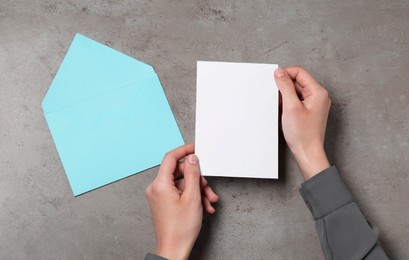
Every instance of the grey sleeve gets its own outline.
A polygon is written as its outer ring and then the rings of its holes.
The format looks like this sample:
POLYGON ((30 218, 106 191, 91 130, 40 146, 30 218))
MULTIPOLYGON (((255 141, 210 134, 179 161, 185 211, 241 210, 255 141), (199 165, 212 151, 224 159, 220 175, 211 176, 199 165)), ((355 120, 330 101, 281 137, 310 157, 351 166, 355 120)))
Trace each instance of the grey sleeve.
POLYGON ((152 254, 148 253, 145 257, 144 260, 168 260, 168 259, 152 254))
POLYGON ((325 257, 325 259, 363 259, 367 260, 380 259, 389 259, 384 252, 378 241, 379 232, 377 228, 366 220, 356 203, 351 193, 342 180, 335 166, 333 166, 316 175, 302 184, 300 192, 315 221, 316 228, 325 257))

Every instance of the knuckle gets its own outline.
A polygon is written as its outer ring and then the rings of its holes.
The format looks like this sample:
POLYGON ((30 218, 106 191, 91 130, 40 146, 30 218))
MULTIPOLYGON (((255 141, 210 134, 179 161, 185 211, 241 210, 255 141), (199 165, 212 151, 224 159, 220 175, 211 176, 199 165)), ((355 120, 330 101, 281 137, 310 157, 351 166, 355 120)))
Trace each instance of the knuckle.
POLYGON ((306 68, 304 66, 300 65, 296 66, 296 67, 298 71, 303 71, 307 72, 306 68))
POLYGON ((321 97, 323 101, 327 101, 329 98, 329 94, 327 90, 325 88, 321 87, 319 92, 319 96, 321 97))
POLYGON ((329 93, 327 89, 323 88, 323 96, 325 96, 328 100, 329 96, 329 93))
POLYGON ((150 198, 152 193, 152 186, 150 185, 146 188, 145 192, 145 196, 148 198, 150 198))
POLYGON ((154 183, 156 184, 152 185, 152 193, 155 194, 159 194, 159 195, 164 193, 166 191, 166 187, 160 183, 154 183))
POLYGON ((208 182, 205 177, 201 176, 200 179, 201 177, 201 183, 204 187, 208 185, 208 182))
POLYGON ((283 108, 289 112, 294 113, 292 112, 297 112, 301 109, 300 108, 299 104, 295 103, 296 104, 292 103, 288 105, 285 108, 283 108))
POLYGON ((284 76, 286 77, 282 77, 281 80, 282 78, 283 88, 287 89, 291 89, 291 86, 292 88, 294 84, 292 79, 288 76, 284 76))
POLYGON ((166 152, 164 155, 163 159, 165 159, 169 157, 170 157, 170 152, 166 152))

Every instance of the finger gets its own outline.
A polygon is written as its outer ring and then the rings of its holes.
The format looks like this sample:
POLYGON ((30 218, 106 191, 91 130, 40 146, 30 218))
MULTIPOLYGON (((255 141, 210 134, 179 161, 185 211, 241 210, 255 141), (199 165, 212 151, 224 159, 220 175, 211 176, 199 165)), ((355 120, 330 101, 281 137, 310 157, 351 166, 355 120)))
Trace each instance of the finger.
POLYGON ((174 180, 176 181, 183 178, 184 162, 181 162, 179 161, 176 168, 174 175, 174 180))
POLYGON ((283 107, 296 106, 302 105, 301 102, 298 97, 293 81, 285 70, 281 68, 277 68, 274 73, 275 81, 280 92, 282 97, 283 107))
POLYGON ((212 187, 210 187, 208 182, 207 181, 205 177, 201 176, 200 179, 200 187, 202 190, 202 194, 207 197, 210 201, 210 202, 214 203, 218 201, 219 200, 219 196, 213 191, 212 187))
POLYGON ((202 204, 203 208, 206 212, 210 214, 214 214, 216 210, 215 209, 212 205, 208 198, 204 197, 202 197, 202 204))
POLYGON ((219 199, 218 195, 214 192, 212 188, 208 185, 208 181, 204 178, 206 177, 201 176, 201 181, 200 185, 202 190, 202 194, 205 196, 213 203, 217 202, 219 199))
MULTIPOLYGON (((207 180, 202 176, 201 175, 200 186, 202 195, 206 197, 211 203, 216 203, 219 199, 219 197, 208 184, 207 180)), ((176 181, 175 182, 175 186, 182 192, 184 191, 185 187, 185 181, 183 178, 176 181)))
POLYGON ((201 178, 200 182, 201 188, 206 187, 204 186, 208 185, 208 181, 204 178, 206 177, 201 176, 201 178))
POLYGON ((176 170, 177 166, 179 160, 190 154, 194 153, 194 144, 188 144, 179 147, 169 152, 165 155, 159 170, 157 178, 158 180, 173 181, 174 179, 174 174, 176 170))
POLYGON ((294 85, 296 89, 297 94, 300 100, 303 101, 301 100, 305 98, 304 94, 305 96, 305 91, 302 90, 304 90, 301 85, 297 82, 294 82, 294 85))
POLYGON ((203 189, 203 195, 208 198, 210 202, 215 203, 219 200, 219 198, 217 194, 215 193, 211 187, 207 185, 203 189))
POLYGON ((181 179, 175 182, 175 186, 182 192, 184 191, 185 187, 185 180, 183 179, 181 179))
POLYGON ((185 195, 185 193, 188 198, 192 198, 195 196, 200 196, 200 185, 201 179, 199 167, 199 162, 198 157, 194 154, 190 154, 186 159, 184 163, 185 163, 184 168, 184 173, 185 187, 183 195, 185 195))
POLYGON ((288 74, 292 79, 293 80, 299 83, 301 87, 306 88, 304 87, 309 87, 313 89, 317 89, 321 87, 320 85, 315 79, 304 67, 299 66, 297 67, 289 67, 285 68, 288 74))
POLYGON ((280 130, 282 131, 282 111, 283 113, 282 104, 282 96, 280 92, 279 94, 279 115, 278 122, 280 130))

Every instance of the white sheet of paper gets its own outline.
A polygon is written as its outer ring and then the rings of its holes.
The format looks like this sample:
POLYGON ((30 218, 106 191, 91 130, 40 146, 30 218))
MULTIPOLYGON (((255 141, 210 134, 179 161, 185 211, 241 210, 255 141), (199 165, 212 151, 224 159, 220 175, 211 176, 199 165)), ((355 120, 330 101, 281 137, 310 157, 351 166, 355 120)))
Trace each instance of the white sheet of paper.
POLYGON ((278 178, 278 91, 273 74, 278 65, 272 64, 262 64, 219 62, 197 61, 197 68, 196 130, 195 152, 199 158, 202 176, 215 176, 261 178, 278 178))

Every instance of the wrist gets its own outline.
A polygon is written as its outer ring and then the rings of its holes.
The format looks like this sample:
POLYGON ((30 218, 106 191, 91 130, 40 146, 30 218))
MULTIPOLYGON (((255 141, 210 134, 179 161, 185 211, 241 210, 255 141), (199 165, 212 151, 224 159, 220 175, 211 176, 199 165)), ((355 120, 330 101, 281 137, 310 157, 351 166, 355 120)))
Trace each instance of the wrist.
POLYGON ((326 169, 330 167, 330 165, 323 147, 319 146, 319 147, 312 148, 307 150, 293 152, 296 161, 298 165, 305 180, 307 180, 326 169))
POLYGON ((179 246, 166 245, 162 245, 158 243, 155 253, 156 255, 172 260, 186 260, 188 259, 190 254, 190 250, 188 249, 184 249, 179 246))

